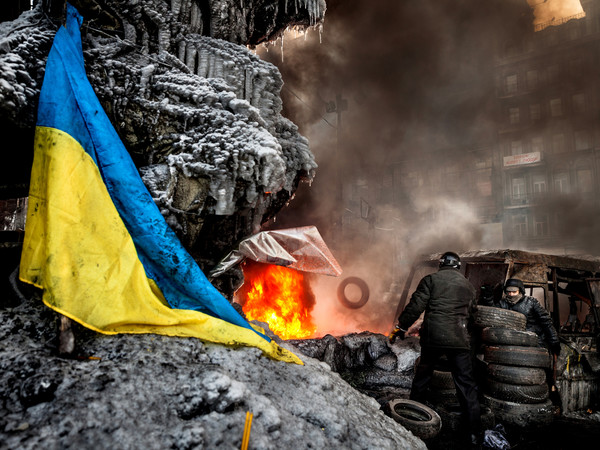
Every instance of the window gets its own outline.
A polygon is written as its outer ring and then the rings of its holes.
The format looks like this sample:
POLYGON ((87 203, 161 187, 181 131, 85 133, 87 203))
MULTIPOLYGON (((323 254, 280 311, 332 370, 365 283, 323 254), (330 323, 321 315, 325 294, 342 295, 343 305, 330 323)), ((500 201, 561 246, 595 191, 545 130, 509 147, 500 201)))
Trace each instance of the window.
POLYGON ((492 169, 487 169, 478 172, 476 179, 476 186, 479 194, 484 197, 488 197, 492 195, 491 170, 492 169))
POLYGON ((405 174, 403 178, 402 176, 403 184, 406 188, 418 187, 419 180, 418 173, 415 171, 411 171, 406 173, 405 174))
POLYGON ((544 147, 543 142, 543 138, 541 137, 533 137, 531 141, 531 151, 534 152, 538 152, 543 153, 543 149, 544 147))
POLYGON ((554 189, 555 193, 565 194, 569 192, 569 177, 567 172, 559 172, 554 174, 554 189))
POLYGON ((509 120, 510 124, 518 124, 520 120, 520 111, 518 107, 511 107, 513 108, 509 108, 509 120))
POLYGON ((528 293, 537 300, 540 304, 546 308, 547 308, 546 294, 544 288, 540 287, 530 287, 532 288, 528 288, 528 293))
POLYGON ((553 117, 557 117, 562 116, 562 102, 561 98, 555 98, 550 100, 550 108, 551 116, 553 117))
POLYGON ((585 72, 584 65, 584 59, 581 57, 580 57, 572 59, 569 63, 569 72, 570 74, 575 80, 580 79, 585 72))
POLYGON ((490 197, 492 194, 492 184, 490 180, 486 180, 482 181, 478 181, 477 183, 477 187, 478 193, 481 197, 490 197))
POLYGON ((520 237, 527 236, 527 215, 515 215, 512 217, 513 227, 513 232, 516 237, 520 237))
POLYGON ((589 29, 588 31, 589 26, 584 22, 583 21, 580 25, 580 27, 581 35, 584 36, 589 33, 589 29))
POLYGON ((523 154, 523 150, 522 143, 521 141, 512 141, 510 145, 510 155, 518 155, 523 154))
POLYGON ((585 97, 583 93, 577 93, 572 96, 572 105, 573 113, 577 113, 576 114, 585 112, 585 97))
POLYGON ((505 55, 506 56, 511 56, 518 55, 521 51, 521 46, 519 42, 517 41, 511 41, 506 43, 504 47, 505 55))
POLYGON ((541 214, 539 215, 535 215, 533 225, 534 223, 534 236, 548 236, 548 216, 545 214, 541 214))
POLYGON ((549 66, 547 70, 548 78, 548 82, 550 83, 554 83, 558 80, 559 74, 559 69, 558 65, 554 64, 556 65, 549 66))
POLYGON ((539 80, 538 71, 536 70, 528 70, 526 76, 526 80, 528 89, 533 90, 537 88, 539 80))
POLYGON ((513 94, 517 92, 518 88, 518 79, 517 74, 510 74, 512 75, 507 75, 505 78, 505 93, 508 94, 513 94))
POLYGON ((517 200, 524 199, 526 196, 525 179, 520 177, 521 178, 513 178, 512 181, 512 195, 513 199, 517 200))
POLYGON ((530 117, 531 121, 537 121, 541 120, 541 108, 540 104, 534 104, 530 105, 530 117))
POLYGON ((565 151, 565 139, 564 134, 554 134, 552 140, 552 151, 555 153, 561 153, 565 151))
POLYGON ((491 158, 483 156, 478 156, 475 162, 475 168, 478 169, 484 169, 491 166, 491 158))
POLYGON ((574 132, 575 142, 575 150, 586 150, 591 148, 590 135, 587 130, 580 130, 574 132))
POLYGON ((539 195, 545 193, 547 189, 546 184, 546 176, 543 174, 534 174, 532 178, 533 190, 534 195, 539 195))
POLYGON ((588 193, 593 191, 592 171, 589 169, 581 169, 577 171, 577 177, 578 191, 581 193, 588 193))
POLYGON ((580 37, 580 30, 578 26, 578 21, 571 21, 569 25, 568 34, 569 39, 574 40, 580 37))

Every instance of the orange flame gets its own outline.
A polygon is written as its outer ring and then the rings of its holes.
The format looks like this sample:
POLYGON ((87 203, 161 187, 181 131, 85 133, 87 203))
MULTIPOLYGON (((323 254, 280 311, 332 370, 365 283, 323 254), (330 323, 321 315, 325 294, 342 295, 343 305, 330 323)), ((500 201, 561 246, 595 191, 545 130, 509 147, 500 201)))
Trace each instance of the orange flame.
POLYGON ((241 305, 247 319, 268 323, 270 330, 283 339, 301 339, 311 337, 316 331, 316 326, 313 324, 310 313, 316 302, 308 281, 302 272, 280 266, 257 263, 248 261, 244 266, 244 272, 245 282, 236 294, 236 299, 241 305))

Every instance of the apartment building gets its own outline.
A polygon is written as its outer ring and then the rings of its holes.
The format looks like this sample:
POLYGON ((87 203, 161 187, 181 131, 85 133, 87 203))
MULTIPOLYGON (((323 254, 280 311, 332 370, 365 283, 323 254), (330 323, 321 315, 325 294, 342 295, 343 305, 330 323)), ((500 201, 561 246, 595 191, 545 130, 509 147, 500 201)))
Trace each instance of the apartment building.
MULTIPOLYGON (((569 237, 569 230, 578 227, 578 218, 573 216, 592 212, 598 208, 600 196, 600 25, 599 3, 583 0, 582 5, 587 15, 583 18, 569 20, 558 26, 550 26, 501 44, 495 62, 495 77, 497 108, 497 136, 495 164, 502 172, 503 233, 506 246, 533 249, 554 249, 568 251, 584 251, 580 244, 569 237)), ((579 217, 581 224, 590 218, 579 217)))

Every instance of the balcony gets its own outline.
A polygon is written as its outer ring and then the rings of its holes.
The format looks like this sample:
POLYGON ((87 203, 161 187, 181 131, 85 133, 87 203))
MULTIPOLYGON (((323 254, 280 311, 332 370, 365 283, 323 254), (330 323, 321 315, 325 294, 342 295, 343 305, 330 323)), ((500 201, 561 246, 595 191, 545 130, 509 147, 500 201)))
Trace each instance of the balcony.
POLYGON ((504 197, 504 206, 528 206, 532 204, 533 198, 532 194, 521 194, 517 195, 508 195, 504 197))

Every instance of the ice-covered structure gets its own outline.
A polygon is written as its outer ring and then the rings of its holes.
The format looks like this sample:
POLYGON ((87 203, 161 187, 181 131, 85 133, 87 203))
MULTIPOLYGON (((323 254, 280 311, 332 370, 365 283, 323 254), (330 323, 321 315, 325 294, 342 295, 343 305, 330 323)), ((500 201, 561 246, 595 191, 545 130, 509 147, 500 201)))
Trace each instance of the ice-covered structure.
MULTIPOLYGON (((290 199, 301 180, 312 180, 317 165, 306 141, 294 124, 281 115, 282 105, 280 93, 283 83, 278 68, 258 58, 249 48, 277 37, 288 27, 320 26, 326 9, 325 0, 71 0, 84 16, 82 31, 87 74, 93 87, 139 169, 143 179, 167 220, 190 252, 204 268, 209 268, 230 250, 233 243, 255 232, 290 199)), ((7 198, 26 195, 37 103, 47 54, 63 16, 64 1, 44 0, 14 21, 0 23, 0 131, 18 143, 18 150, 12 158, 16 166, 5 170, 2 195, 7 198)))

